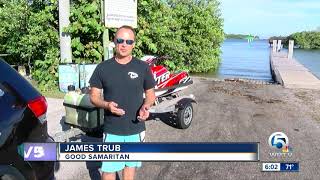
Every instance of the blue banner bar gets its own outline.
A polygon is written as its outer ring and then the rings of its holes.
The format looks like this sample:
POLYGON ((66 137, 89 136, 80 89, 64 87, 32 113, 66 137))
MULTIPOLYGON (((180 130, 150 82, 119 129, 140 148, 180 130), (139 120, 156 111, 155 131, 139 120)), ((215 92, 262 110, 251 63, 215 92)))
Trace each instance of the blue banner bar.
POLYGON ((299 163, 280 163, 280 171, 293 172, 299 171, 299 163))
POLYGON ((137 153, 158 153, 156 152, 163 153, 223 153, 258 153, 258 143, 124 143, 64 143, 59 143, 59 148, 61 153, 66 152, 117 152, 130 153, 128 152, 137 153))

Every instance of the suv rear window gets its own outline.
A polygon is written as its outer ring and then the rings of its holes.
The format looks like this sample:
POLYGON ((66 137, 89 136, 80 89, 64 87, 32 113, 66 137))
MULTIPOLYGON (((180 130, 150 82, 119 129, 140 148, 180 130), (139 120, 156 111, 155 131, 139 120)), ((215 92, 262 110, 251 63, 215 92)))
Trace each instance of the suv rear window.
MULTIPOLYGON (((27 102, 36 98, 40 96, 40 93, 22 76, 14 69, 2 59, 0 59, 0 71, 1 73, 0 78, 0 82, 4 88, 11 92, 14 95, 18 95, 23 101, 27 102)), ((5 92, 7 91, 1 90, 5 92)))

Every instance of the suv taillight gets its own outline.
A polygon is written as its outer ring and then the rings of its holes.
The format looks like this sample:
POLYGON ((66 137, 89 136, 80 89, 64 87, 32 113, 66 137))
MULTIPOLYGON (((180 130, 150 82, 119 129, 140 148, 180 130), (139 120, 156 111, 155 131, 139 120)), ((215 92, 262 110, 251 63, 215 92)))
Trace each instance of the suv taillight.
POLYGON ((45 97, 41 96, 39 96, 39 97, 35 99, 28 102, 28 106, 30 109, 34 114, 42 123, 46 120, 47 104, 45 97))

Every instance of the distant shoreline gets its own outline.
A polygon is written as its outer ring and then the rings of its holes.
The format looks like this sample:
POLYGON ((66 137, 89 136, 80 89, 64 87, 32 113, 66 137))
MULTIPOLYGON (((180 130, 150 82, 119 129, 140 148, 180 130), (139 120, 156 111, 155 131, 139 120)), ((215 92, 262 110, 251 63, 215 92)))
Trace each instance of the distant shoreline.
POLYGON ((249 35, 243 34, 225 34, 225 38, 228 39, 249 39, 247 38, 254 39, 260 39, 259 36, 252 35, 248 34, 249 35))
MULTIPOLYGON (((247 41, 247 39, 243 38, 225 38, 225 40, 242 40, 247 41)), ((254 41, 268 41, 268 39, 254 39, 254 41)))

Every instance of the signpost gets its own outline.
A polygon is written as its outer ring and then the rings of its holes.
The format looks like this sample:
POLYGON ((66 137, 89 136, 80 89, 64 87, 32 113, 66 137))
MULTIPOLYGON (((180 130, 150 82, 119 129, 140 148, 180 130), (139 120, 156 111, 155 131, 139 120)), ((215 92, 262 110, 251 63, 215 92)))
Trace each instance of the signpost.
POLYGON ((135 28, 137 27, 137 1, 139 0, 102 0, 101 2, 102 6, 101 6, 103 18, 102 18, 104 22, 106 28, 104 31, 103 36, 104 58, 105 61, 113 56, 109 54, 110 45, 108 28, 118 28, 124 25, 127 25, 132 27, 135 28))
POLYGON ((69 26, 70 22, 69 20, 70 12, 70 0, 59 0, 59 4, 58 2, 59 8, 59 26, 60 46, 60 52, 61 62, 64 63, 72 63, 72 55, 71 42, 71 38, 70 33, 64 32, 64 28, 69 26))
POLYGON ((137 0, 105 0, 105 10, 104 14, 105 16, 104 18, 106 27, 111 27, 118 28, 122 26, 123 25, 127 25, 132 27, 135 28, 137 27, 137 0))

